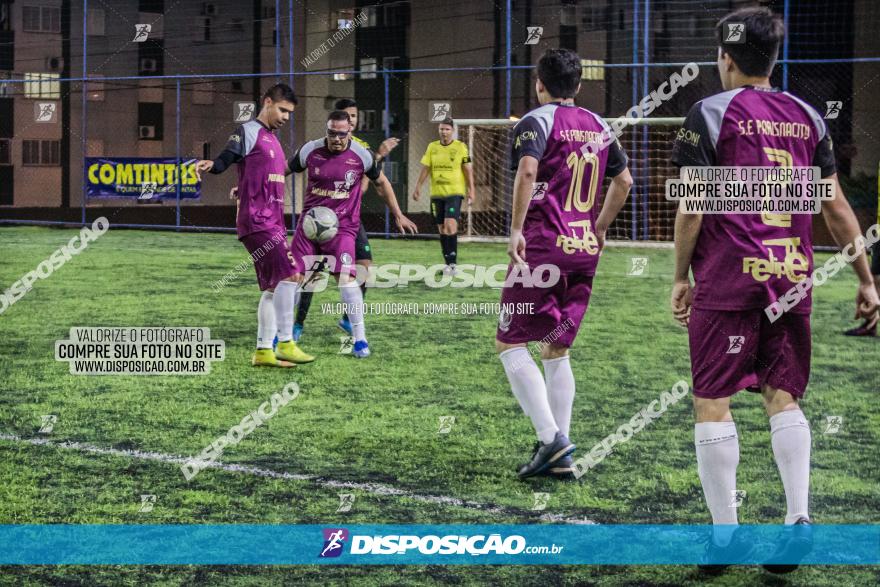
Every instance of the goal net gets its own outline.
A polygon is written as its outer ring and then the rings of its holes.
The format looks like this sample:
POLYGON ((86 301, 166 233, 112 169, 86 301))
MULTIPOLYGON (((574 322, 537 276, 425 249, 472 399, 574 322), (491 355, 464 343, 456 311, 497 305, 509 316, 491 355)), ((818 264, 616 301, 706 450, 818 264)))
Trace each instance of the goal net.
MULTIPOLYGON (((648 118, 644 119, 624 119, 628 122, 619 139, 629 159, 629 168, 635 181, 627 203, 608 232, 608 239, 639 241, 672 241, 673 229, 676 205, 664 199, 665 179, 677 176, 678 171, 669 161, 670 151, 675 134, 682 125, 684 118, 648 118)), ((512 190, 515 172, 509 169, 511 137, 516 120, 496 119, 458 119, 456 123, 458 138, 467 144, 473 164, 476 196, 473 206, 465 208, 458 233, 474 240, 493 240, 506 237, 509 232, 512 190)), ((601 205, 610 181, 606 179, 597 205, 601 205)), ((616 119, 606 118, 609 123, 616 119)))

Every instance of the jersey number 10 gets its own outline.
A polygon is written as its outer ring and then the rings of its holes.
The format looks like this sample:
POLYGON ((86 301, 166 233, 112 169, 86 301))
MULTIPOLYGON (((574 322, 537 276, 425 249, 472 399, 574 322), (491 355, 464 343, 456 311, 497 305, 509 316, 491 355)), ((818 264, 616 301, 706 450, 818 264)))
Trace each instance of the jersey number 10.
POLYGON ((588 212, 595 203, 595 198, 598 186, 599 159, 594 153, 574 151, 567 157, 566 162, 572 173, 572 177, 564 206, 564 211, 571 211, 573 203, 576 210, 580 212, 588 212), (591 171, 588 188, 589 192, 586 200, 582 200, 582 187, 585 169, 588 162, 591 167, 591 171))

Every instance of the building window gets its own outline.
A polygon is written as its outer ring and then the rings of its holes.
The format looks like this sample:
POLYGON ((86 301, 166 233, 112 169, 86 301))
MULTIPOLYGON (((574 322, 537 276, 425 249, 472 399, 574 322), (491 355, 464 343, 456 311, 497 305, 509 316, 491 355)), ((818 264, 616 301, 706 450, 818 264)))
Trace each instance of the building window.
POLYGON ((87 92, 87 99, 90 101, 104 101, 105 97, 105 86, 104 81, 93 79, 96 78, 103 78, 103 75, 95 74, 90 74, 89 80, 86 84, 87 92))
POLYGON ((87 34, 93 36, 105 36, 105 11, 100 9, 88 9, 87 26, 87 34))
POLYGON ((141 102, 138 105, 138 138, 141 140, 162 140, 163 136, 163 129, 164 107, 163 103, 141 102))
POLYGON ((54 140, 22 140, 22 164, 25 166, 56 166, 60 165, 60 141, 54 140))
POLYGON ((24 93, 26 98, 45 99, 56 99, 60 98, 60 82, 58 80, 60 75, 56 73, 24 73, 24 93))
POLYGON ((12 163, 11 157, 12 141, 11 139, 0 139, 0 165, 11 165, 12 163))
POLYGON ((374 79, 378 76, 376 74, 377 68, 377 58, 362 58, 360 61, 360 79, 374 79))
POLYGON ((141 12, 157 13, 160 14, 164 13, 164 0, 140 0, 138 3, 138 11, 141 12))
POLYGON ((354 28, 354 9, 343 9, 337 10, 333 13, 331 22, 334 22, 337 30, 344 30, 354 28))
POLYGON ((50 33, 60 33, 60 8, 56 7, 40 6, 23 6, 23 19, 22 30, 25 32, 50 33))
POLYGON ((358 131, 364 132, 365 131, 372 131, 377 130, 377 115, 376 110, 359 110, 358 127, 358 131))
POLYGON ((361 11, 359 15, 359 22, 363 22, 361 26, 366 27, 377 27, 377 6, 372 5, 370 6, 364 6, 361 11))
POLYGON ((139 59, 138 70, 140 76, 152 76, 163 75, 164 67, 164 51, 162 39, 153 39, 151 38, 146 41, 138 43, 138 55, 139 59))
POLYGON ((605 79, 605 75, 604 60, 598 60, 582 59, 581 62, 582 70, 581 75, 581 79, 587 81, 601 81, 605 79))

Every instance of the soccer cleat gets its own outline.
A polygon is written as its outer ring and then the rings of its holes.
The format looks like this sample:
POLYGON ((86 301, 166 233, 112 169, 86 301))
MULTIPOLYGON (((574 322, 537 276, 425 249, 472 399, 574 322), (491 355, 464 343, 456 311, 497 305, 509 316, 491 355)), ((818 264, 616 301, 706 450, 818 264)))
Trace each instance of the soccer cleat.
POLYGON ((790 573, 798 568, 799 564, 813 548, 813 543, 811 523, 808 518, 801 517, 791 526, 785 527, 785 535, 770 558, 761 565, 765 570, 774 574, 790 573))
POLYGON ((370 356, 370 350, 367 341, 363 340, 361 341, 356 341, 353 346, 352 355, 357 358, 365 358, 370 356))
MULTIPOLYGON (((558 480, 575 480, 573 465, 573 460, 570 454, 562 457, 555 463, 538 475, 554 478, 558 480)), ((533 447, 532 454, 532 459, 541 446, 540 442, 536 441, 533 447)), ((529 465, 524 463, 517 466, 517 471, 529 465)))
POLYGON ((303 330, 303 324, 294 324, 292 332, 292 340, 295 342, 299 342, 302 336, 303 330))
POLYGON ((456 268, 456 264, 455 263, 451 263, 446 265, 443 270, 444 275, 449 275, 454 276, 458 273, 456 268))
POLYGON ((870 321, 866 321, 861 325, 851 329, 844 332, 844 335, 849 336, 860 336, 877 337, 877 325, 876 323, 869 328, 870 321))
POLYGON ((700 572, 709 575, 717 575, 721 573, 733 564, 737 564, 747 559, 752 553, 753 546, 745 541, 743 532, 738 528, 733 531, 729 544, 725 546, 718 546, 710 535, 708 539, 704 556, 703 562, 697 565, 700 572))
POLYGON ((279 341, 276 348, 275 353, 276 357, 281 360, 299 364, 304 363, 309 363, 315 360, 315 357, 304 352, 299 348, 295 342, 291 341, 279 341))
POLYGON ((574 475, 573 460, 570 454, 562 457, 555 463, 546 469, 542 474, 561 481, 569 481, 576 480, 576 476, 574 475))
POLYGON ((338 327, 345 332, 350 336, 352 335, 352 326, 347 316, 342 317, 337 324, 338 327))
POLYGON ((702 564, 698 564, 698 570, 702 573, 708 575, 719 575, 730 566, 734 564, 740 564, 751 556, 754 546, 748 540, 740 527, 733 531, 730 542, 725 546, 718 546, 710 536, 702 564))
POLYGON ((521 467, 517 473, 520 479, 528 478, 540 474, 555 464, 561 459, 574 451, 576 447, 565 435, 557 431, 553 442, 547 444, 541 443, 534 455, 529 463, 521 467))
POLYGON ((261 366, 287 368, 292 368, 296 366, 294 363, 278 359, 272 349, 257 349, 252 358, 252 366, 261 366))

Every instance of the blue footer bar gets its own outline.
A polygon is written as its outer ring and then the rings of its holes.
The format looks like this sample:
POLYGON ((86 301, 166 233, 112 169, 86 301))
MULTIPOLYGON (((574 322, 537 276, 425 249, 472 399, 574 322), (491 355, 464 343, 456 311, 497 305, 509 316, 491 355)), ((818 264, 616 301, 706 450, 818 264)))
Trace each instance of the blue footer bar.
POLYGON ((365 564, 452 564, 631 565, 719 563, 760 564, 777 555, 771 562, 832 565, 880 565, 880 525, 755 526, 613 525, 357 525, 335 526, 305 525, 4 525, 0 527, 0 564, 45 565, 133 564, 170 565, 180 564, 235 565, 365 564), (712 540, 716 544, 707 560, 707 546, 712 540))

